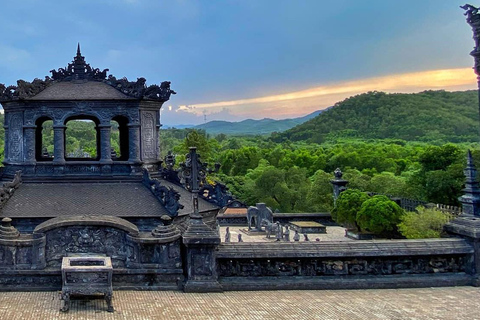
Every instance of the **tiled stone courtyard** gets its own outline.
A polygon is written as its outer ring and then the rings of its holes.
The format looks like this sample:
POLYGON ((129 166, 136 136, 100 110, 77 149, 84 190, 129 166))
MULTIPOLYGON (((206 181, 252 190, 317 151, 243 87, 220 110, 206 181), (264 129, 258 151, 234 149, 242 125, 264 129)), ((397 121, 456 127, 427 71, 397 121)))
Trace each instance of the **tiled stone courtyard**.
POLYGON ((472 287, 444 288, 364 290, 285 291, 232 292, 199 294, 165 291, 114 291, 114 313, 106 313, 106 303, 102 299, 89 300, 73 300, 70 311, 64 314, 59 312, 61 304, 59 292, 0 292, 0 319, 16 320, 85 319, 126 319, 130 320, 169 319, 340 319, 369 319, 419 319, 423 320, 436 319, 468 320, 480 319, 480 289, 472 287))

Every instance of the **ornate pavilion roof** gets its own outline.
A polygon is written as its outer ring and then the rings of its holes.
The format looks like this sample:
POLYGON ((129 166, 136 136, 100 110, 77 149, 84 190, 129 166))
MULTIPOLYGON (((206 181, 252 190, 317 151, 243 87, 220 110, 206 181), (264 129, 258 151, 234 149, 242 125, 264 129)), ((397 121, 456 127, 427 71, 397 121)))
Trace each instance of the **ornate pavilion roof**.
MULTIPOLYGON (((164 207, 141 182, 111 183, 73 182, 61 183, 56 182, 52 183, 23 183, 15 192, 2 209, 1 217, 22 218, 33 218, 37 217, 50 218, 65 215, 84 215, 101 214, 122 217, 159 217, 168 213, 164 207)), ((191 194, 183 188, 162 180, 162 185, 175 188, 181 195, 180 201, 185 207, 179 210, 179 216, 187 215, 193 211, 191 194)), ((218 207, 200 198, 199 205, 200 212, 218 209, 218 207)))
POLYGON ((38 94, 25 99, 28 100, 84 100, 88 99, 97 100, 135 99, 130 97, 117 90, 111 86, 102 82, 90 81, 77 83, 69 81, 67 82, 60 82, 54 83, 46 88, 38 94))
POLYGON ((31 100, 94 100, 139 99, 154 100, 162 102, 169 100, 171 94, 177 93, 170 89, 170 81, 164 81, 160 85, 155 85, 146 86, 146 78, 138 78, 137 81, 129 81, 125 78, 118 79, 112 75, 107 76, 108 68, 101 71, 97 68, 93 68, 85 61, 85 57, 81 55, 80 46, 78 44, 76 55, 71 63, 68 64, 66 68, 55 69, 51 70, 52 76, 46 76, 44 80, 38 79, 34 79, 31 83, 23 80, 18 80, 16 86, 7 86, 0 84, 0 101, 31 100))

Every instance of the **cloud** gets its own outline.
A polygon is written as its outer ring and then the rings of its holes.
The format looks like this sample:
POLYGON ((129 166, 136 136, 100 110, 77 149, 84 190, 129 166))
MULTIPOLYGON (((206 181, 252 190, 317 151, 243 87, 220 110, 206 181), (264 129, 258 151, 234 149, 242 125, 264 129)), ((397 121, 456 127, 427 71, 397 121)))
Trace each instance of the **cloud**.
POLYGON ((193 110, 187 106, 182 106, 183 108, 176 106, 169 105, 162 107, 161 112, 161 123, 167 126, 184 125, 196 125, 215 120, 239 121, 243 119, 233 114, 232 114, 229 108, 223 108, 218 111, 213 112, 209 112, 205 110, 199 114, 191 111, 193 110))
POLYGON ((320 86, 298 91, 260 97, 207 103, 203 103, 179 106, 178 110, 199 115, 206 111, 211 112, 217 112, 222 109, 228 107, 231 114, 243 117, 261 118, 266 117, 281 118, 301 116, 310 112, 328 107, 339 101, 356 94, 370 91, 401 92, 407 93, 434 89, 457 90, 476 89, 476 77, 471 68, 458 68, 456 69, 444 69, 392 75, 336 83, 320 86))
POLYGON ((16 47, 5 45, 0 45, 0 64, 4 67, 15 69, 25 69, 21 67, 26 67, 26 62, 31 62, 31 55, 27 50, 15 48, 16 47))

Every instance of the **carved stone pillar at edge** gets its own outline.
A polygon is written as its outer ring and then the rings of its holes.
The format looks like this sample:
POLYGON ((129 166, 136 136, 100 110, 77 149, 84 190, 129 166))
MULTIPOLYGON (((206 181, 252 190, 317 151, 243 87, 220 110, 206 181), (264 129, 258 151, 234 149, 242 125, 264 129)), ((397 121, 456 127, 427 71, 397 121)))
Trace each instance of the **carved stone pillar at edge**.
POLYGON ((476 286, 480 286, 480 188, 476 178, 477 172, 473 162, 470 150, 469 149, 467 156, 467 166, 464 171, 466 178, 465 188, 463 190, 464 195, 459 198, 459 200, 462 204, 462 214, 455 219, 446 224, 444 229, 449 233, 466 239, 472 246, 474 250, 470 261, 467 262, 468 269, 466 271, 467 273, 472 275, 472 285, 476 286))
POLYGON ((24 128, 25 150, 25 164, 28 165, 34 165, 36 162, 35 156, 36 152, 35 147, 35 136, 36 126, 34 125, 24 125, 23 128, 24 128))
POLYGON ((186 266, 187 279, 184 288, 184 292, 222 292, 223 290, 218 280, 215 251, 220 242, 220 238, 217 233, 208 227, 203 221, 202 217, 195 217, 192 215, 187 229, 183 235, 183 243, 186 248, 186 266))
MULTIPOLYGON (((4 163, 9 161, 9 154, 8 149, 9 151, 8 145, 9 133, 9 129, 8 125, 4 125, 4 135, 5 133, 4 140, 4 163)), ((6 115, 5 117, 5 123, 6 121, 6 115)))
MULTIPOLYGON (((156 135, 157 139, 156 148, 156 153, 157 161, 161 162, 164 160, 162 159, 161 158, 160 140, 160 128, 162 127, 162 123, 161 125, 159 121, 158 124, 156 126, 156 135)), ((160 164, 159 165, 160 167, 160 164)))
POLYGON ((64 125, 55 125, 53 126, 54 136, 54 156, 53 163, 59 165, 64 165, 65 163, 65 130, 66 126, 64 125))
POLYGON ((111 125, 109 124, 99 124, 98 127, 100 131, 100 163, 105 164, 110 164, 114 161, 111 158, 111 125))
POLYGON ((140 159, 140 124, 128 124, 129 136, 129 162, 133 164, 138 164, 141 162, 140 159))
POLYGON ((183 243, 186 248, 186 268, 187 278, 184 288, 184 292, 222 292, 223 290, 218 281, 218 276, 216 268, 216 249, 220 242, 220 238, 218 234, 207 226, 203 221, 203 218, 199 212, 198 203, 199 182, 198 175, 198 159, 196 156, 196 148, 190 148, 191 172, 190 180, 192 181, 191 191, 194 210, 190 217, 189 223, 187 229, 183 235, 183 243))
MULTIPOLYGON (((473 246, 473 251, 470 261, 467 262, 468 269, 465 271, 472 276, 472 285, 476 286, 480 286, 480 188, 476 178, 477 172, 472 160, 471 152, 468 150, 467 159, 467 166, 464 171, 466 178, 465 188, 463 190, 464 195, 458 199, 462 204, 462 214, 455 219, 446 224, 444 228, 448 233, 465 238, 473 246)), ((470 54, 474 59, 474 70, 477 76, 478 91, 479 99, 479 113, 480 111, 480 14, 477 8, 470 5, 466 5, 462 7, 466 12, 467 22, 472 28, 475 46, 473 50, 470 54)))

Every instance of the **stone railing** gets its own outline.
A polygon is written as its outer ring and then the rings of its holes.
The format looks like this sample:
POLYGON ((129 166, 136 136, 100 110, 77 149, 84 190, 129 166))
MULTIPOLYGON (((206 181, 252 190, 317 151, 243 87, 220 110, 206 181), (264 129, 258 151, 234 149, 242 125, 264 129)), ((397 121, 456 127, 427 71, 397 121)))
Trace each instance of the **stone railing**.
POLYGON ((369 196, 380 195, 384 195, 388 197, 393 201, 394 201, 403 209, 407 211, 412 211, 410 212, 416 211, 417 206, 423 206, 429 208, 435 208, 445 213, 448 213, 457 216, 461 214, 462 210, 460 207, 442 204, 429 203, 425 201, 418 200, 399 197, 393 196, 391 195, 372 192, 368 192, 369 196))
POLYGON ((223 290, 259 290, 282 289, 377 288, 417 287, 463 285, 472 284, 472 260, 473 248, 465 239, 449 239, 364 241, 360 242, 262 243, 235 243, 221 244, 217 253, 217 271, 223 290))

